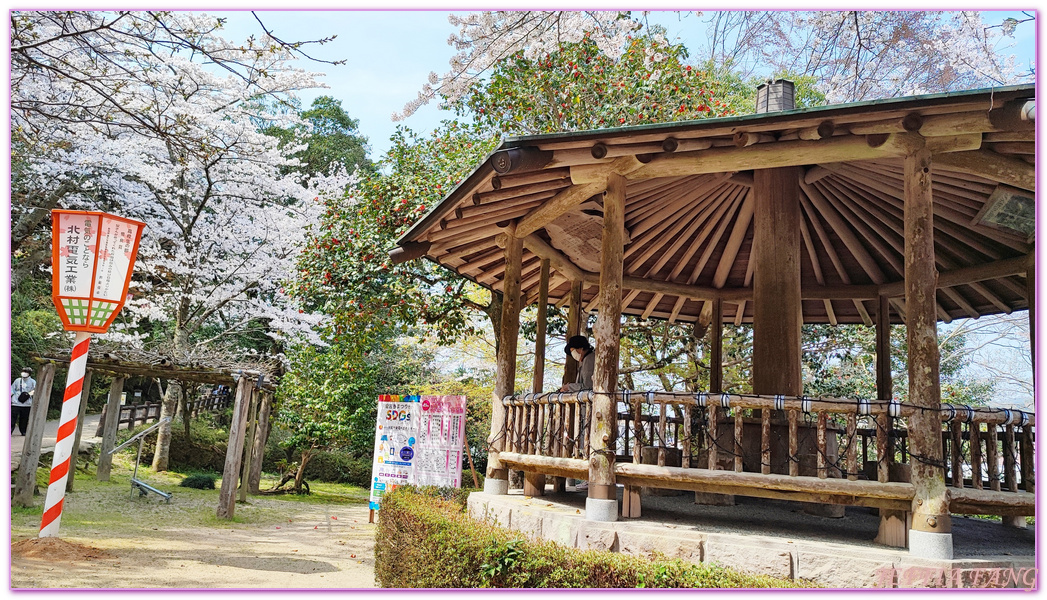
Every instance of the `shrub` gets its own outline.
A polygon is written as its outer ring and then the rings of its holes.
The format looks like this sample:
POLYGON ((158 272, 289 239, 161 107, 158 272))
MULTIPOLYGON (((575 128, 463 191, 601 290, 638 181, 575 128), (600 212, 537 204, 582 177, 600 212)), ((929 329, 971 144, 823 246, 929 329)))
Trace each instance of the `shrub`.
POLYGON ((465 512, 461 494, 430 489, 418 490, 404 485, 383 497, 375 547, 375 577, 382 587, 425 588, 625 588, 648 587, 671 588, 734 588, 813 587, 807 583, 742 573, 714 565, 688 563, 680 560, 651 560, 610 552, 575 550, 551 542, 524 540, 520 533, 474 521, 465 512), (440 496, 454 497, 453 502, 440 496))
POLYGON ((217 478, 215 475, 211 474, 198 473, 189 476, 182 480, 179 485, 182 487, 187 487, 197 489, 211 490, 215 489, 215 482, 217 478))
POLYGON ((347 452, 339 451, 318 452, 306 465, 305 476, 306 480, 351 484, 361 487, 370 487, 372 461, 370 456, 362 458, 354 456, 347 452))

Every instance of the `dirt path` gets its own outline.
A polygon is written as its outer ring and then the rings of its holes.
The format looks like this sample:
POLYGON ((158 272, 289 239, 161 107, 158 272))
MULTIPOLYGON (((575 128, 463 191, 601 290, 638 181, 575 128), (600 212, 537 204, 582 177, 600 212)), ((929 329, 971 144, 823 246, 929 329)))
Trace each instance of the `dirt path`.
POLYGON ((61 544, 46 546, 32 534, 40 516, 24 516, 25 523, 12 523, 11 588, 365 588, 374 587, 373 549, 375 525, 368 524, 367 504, 318 505, 264 497, 252 497, 248 506, 237 506, 238 522, 220 522, 202 511, 213 513, 215 494, 180 488, 169 506, 149 498, 130 500, 126 493, 104 492, 105 499, 90 491, 69 496, 62 523, 61 544), (115 510, 123 525, 96 518, 100 513, 112 519, 115 510), (100 500, 111 507, 100 510, 89 504, 100 500))

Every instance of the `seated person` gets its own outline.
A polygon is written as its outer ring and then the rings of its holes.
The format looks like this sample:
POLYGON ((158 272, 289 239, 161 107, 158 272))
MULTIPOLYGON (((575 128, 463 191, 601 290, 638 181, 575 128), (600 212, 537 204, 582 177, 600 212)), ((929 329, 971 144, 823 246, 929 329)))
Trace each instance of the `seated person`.
POLYGON ((595 360, 594 350, 586 336, 577 335, 570 338, 564 350, 579 363, 576 382, 564 384, 561 388, 560 392, 575 392, 592 389, 595 360))

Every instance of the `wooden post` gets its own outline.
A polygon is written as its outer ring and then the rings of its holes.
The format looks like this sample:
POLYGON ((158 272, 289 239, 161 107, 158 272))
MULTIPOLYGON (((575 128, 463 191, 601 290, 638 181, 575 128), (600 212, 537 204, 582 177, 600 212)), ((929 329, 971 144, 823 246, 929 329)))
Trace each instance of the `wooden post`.
POLYGON ((986 449, 987 467, 990 489, 994 491, 1001 491, 999 475, 999 441, 996 423, 990 423, 986 425, 988 435, 986 443, 986 449))
POLYGON ((1004 484, 1008 492, 1018 492, 1017 479, 1015 473, 1015 434, 1013 425, 1006 425, 1003 441, 1004 465, 1004 484))
POLYGON ((1031 494, 1035 493, 1035 486, 1034 465, 1035 457, 1033 435, 1032 427, 1026 426, 1022 426, 1020 436, 1020 468, 1022 484, 1024 490, 1031 494))
POLYGON ((712 301, 712 319, 709 330, 710 340, 710 386, 709 390, 711 394, 720 394, 723 390, 723 363, 722 359, 723 335, 723 312, 722 301, 718 298, 712 301))
MULTIPOLYGON (((566 335, 567 340, 574 335, 579 335, 583 327, 583 322, 581 301, 582 295, 582 281, 576 280, 571 282, 571 289, 568 307, 568 321, 566 335)), ((577 377, 578 364, 570 354, 566 354, 565 365, 563 384, 575 382, 577 377)))
MULTIPOLYGON (((537 312, 535 356, 533 387, 533 393, 540 393, 544 386, 544 377, 548 315, 548 297, 551 266, 549 259, 542 259, 540 268, 539 295, 537 303, 537 312)), ((558 439, 555 434, 559 431, 558 425, 563 422, 563 412, 562 408, 558 411, 550 404, 547 411, 546 420, 548 427, 547 442, 550 454, 559 456, 555 452, 558 448, 558 439)), ((566 486, 566 477, 552 477, 553 493, 563 492, 566 486)), ((544 475, 541 484, 542 493, 544 496, 544 475)))
POLYGON ((265 448, 270 429, 270 416, 272 405, 272 394, 268 392, 262 392, 261 405, 258 417, 256 433, 251 451, 251 466, 248 478, 248 491, 252 494, 260 494, 260 480, 265 448))
POLYGON ((586 505, 587 520, 617 521, 617 499, 614 468, 615 460, 615 440, 617 432, 617 389, 621 317, 626 181, 621 175, 611 174, 608 178, 603 204, 603 227, 600 262, 601 267, 598 306, 599 316, 594 330, 595 344, 595 356, 589 462, 589 487, 586 505))
POLYGON ((544 374, 546 341, 548 300, 550 269, 550 263, 549 259, 542 259, 540 270, 539 294, 537 305, 536 339, 533 384, 532 392, 541 393, 544 383, 544 374))
POLYGON ((496 371, 496 381, 492 399, 492 415, 491 428, 488 443, 490 449, 484 489, 485 493, 504 494, 508 493, 508 471, 498 459, 498 453, 505 449, 506 411, 502 403, 502 399, 513 394, 515 385, 516 359, 520 323, 519 316, 521 305, 521 268, 523 243, 522 239, 504 233, 504 251, 506 267, 503 278, 503 298, 499 338, 497 348, 496 371))
POLYGON ((804 174, 800 167, 754 170, 754 222, 753 318, 753 393, 758 394, 781 394, 795 396, 802 392, 800 335, 802 322, 800 281, 801 247, 799 180, 804 174))
POLYGON ((236 492, 243 448, 250 395, 253 390, 253 386, 245 376, 240 376, 237 386, 236 396, 230 428, 228 445, 216 515, 221 519, 232 519, 235 512, 236 492))
POLYGON ((103 427, 102 442, 96 476, 98 481, 109 481, 112 463, 112 457, 110 453, 115 446, 115 442, 118 429, 121 410, 120 404, 125 380, 124 376, 118 376, 113 379, 110 389, 103 427))
POLYGON ((908 349, 909 402, 926 410, 916 410, 908 424, 912 480, 914 488, 912 527, 910 534, 910 551, 921 557, 951 559, 953 555, 948 491, 940 465, 943 459, 939 410, 941 405, 936 302, 937 272, 935 266, 933 226, 933 206, 930 151, 923 147, 904 158, 905 189, 904 194, 904 248, 906 320, 908 349))
POLYGON ((247 429, 245 441, 245 446, 248 450, 244 456, 240 479, 238 498, 240 502, 246 502, 247 494, 249 486, 248 482, 251 466, 251 461, 253 453, 254 438, 256 430, 256 415, 260 401, 261 389, 252 393, 247 414, 247 429))
POLYGON ((857 480, 857 442, 857 416, 853 413, 849 413, 846 418, 847 420, 846 430, 848 442, 846 462, 847 478, 852 481, 857 480))
POLYGON ((83 391, 76 424, 76 430, 74 436, 73 448, 71 453, 66 487, 66 492, 73 492, 77 460, 78 458, 84 423, 93 375, 93 370, 87 368, 83 382, 83 391))
POLYGON ((976 489, 983 489, 982 465, 981 428, 981 424, 977 421, 973 421, 968 425, 969 435, 969 446, 971 454, 972 482, 972 486, 976 489))
MULTIPOLYGON (((711 319, 708 331, 710 346, 709 403, 706 410, 709 422, 707 452, 707 465, 709 469, 715 469, 718 458, 718 449, 715 442, 718 436, 719 402, 719 395, 723 390, 722 344, 723 332, 723 308, 721 299, 713 299, 711 303, 711 319)), ((733 495, 702 492, 695 491, 693 501, 697 504, 720 505, 734 505, 733 495)), ((736 446, 740 443, 736 437, 736 446)))
MULTIPOLYGON (((1036 324, 1035 313, 1035 266, 1031 266, 1026 273, 1026 282, 1029 325, 1031 364, 1036 366, 1035 355, 1036 324)), ((1032 369, 1033 384, 1035 390, 1036 376, 1036 367, 1032 369)))
POLYGON ((961 453, 962 441, 962 423, 954 419, 950 424, 951 448, 952 487, 962 489, 964 486, 964 480, 962 468, 962 457, 961 453))
POLYGON ((876 376, 877 396, 880 401, 890 401, 893 397, 893 382, 891 370, 890 309, 889 299, 885 296, 879 296, 876 317, 875 343, 876 355, 876 376))
POLYGON ((795 410, 789 410, 787 414, 788 420, 789 436, 788 440, 789 452, 789 476, 799 476, 798 437, 799 439, 798 430, 799 412, 795 410))
POLYGON ((37 384, 33 397, 28 426, 23 442, 21 458, 15 480, 12 502, 12 506, 27 507, 32 506, 32 500, 36 485, 36 475, 39 464, 40 451, 46 420, 46 415, 55 373, 55 364, 47 363, 41 367, 37 384))

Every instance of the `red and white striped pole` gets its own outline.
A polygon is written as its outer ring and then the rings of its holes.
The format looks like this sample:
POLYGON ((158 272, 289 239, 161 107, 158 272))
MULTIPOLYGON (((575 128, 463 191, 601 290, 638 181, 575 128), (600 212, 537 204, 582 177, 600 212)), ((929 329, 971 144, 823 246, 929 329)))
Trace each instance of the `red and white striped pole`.
POLYGON ((39 538, 57 536, 59 528, 71 458, 79 409, 81 400, 91 333, 77 330, 70 361, 54 455, 39 534, 39 538))

